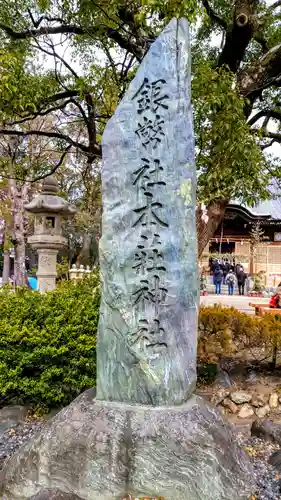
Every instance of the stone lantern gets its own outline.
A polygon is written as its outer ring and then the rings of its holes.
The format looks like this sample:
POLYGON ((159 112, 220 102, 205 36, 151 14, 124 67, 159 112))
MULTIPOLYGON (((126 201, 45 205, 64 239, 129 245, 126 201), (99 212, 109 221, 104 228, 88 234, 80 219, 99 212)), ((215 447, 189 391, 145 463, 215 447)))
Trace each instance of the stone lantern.
POLYGON ((57 255, 59 250, 67 246, 67 239, 62 236, 62 217, 70 217, 74 215, 76 211, 75 207, 70 204, 64 199, 57 195, 58 189, 58 183, 54 176, 48 176, 43 182, 41 193, 37 196, 29 203, 25 205, 25 210, 31 213, 35 214, 35 227, 34 234, 28 238, 28 242, 38 253, 38 269, 37 273, 39 289, 41 293, 55 289, 56 285, 56 271, 57 255))

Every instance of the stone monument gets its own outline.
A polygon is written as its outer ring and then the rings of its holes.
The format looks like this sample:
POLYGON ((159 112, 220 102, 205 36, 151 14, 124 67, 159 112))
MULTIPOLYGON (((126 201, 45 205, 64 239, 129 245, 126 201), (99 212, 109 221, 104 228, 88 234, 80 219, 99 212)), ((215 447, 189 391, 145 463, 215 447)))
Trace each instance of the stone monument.
POLYGON ((103 150, 102 190, 103 194, 103 230, 100 242, 100 265, 103 288, 99 329, 97 398, 102 400, 151 405, 178 405, 184 403, 194 391, 196 382, 196 360, 198 299, 197 242, 195 217, 196 191, 196 168, 194 162, 194 141, 189 82, 190 55, 187 28, 184 22, 174 22, 151 47, 125 97, 105 129, 102 142, 103 150))
POLYGON ((41 193, 37 196, 29 203, 25 205, 25 210, 31 213, 35 214, 35 229, 34 234, 28 238, 28 242, 38 253, 38 269, 37 273, 39 290, 42 293, 55 289, 57 272, 56 271, 57 255, 59 250, 67 246, 67 239, 62 236, 62 217, 70 217, 74 215, 76 211, 75 207, 61 197, 57 195, 58 189, 58 184, 54 175, 44 178, 41 193))
POLYGON ((96 399, 94 390, 87 391, 61 412, 31 441, 23 446, 5 465, 2 475, 1 499, 6 500, 40 500, 50 494, 54 500, 72 498, 86 500, 113 500, 162 497, 166 500, 246 500, 251 492, 251 469, 246 457, 236 444, 232 430, 218 411, 193 394, 196 380, 196 361, 198 288, 195 216, 196 171, 194 161, 194 144, 190 95, 190 52, 187 21, 173 19, 151 47, 120 105, 105 129, 103 140, 102 188, 103 192, 103 233, 100 245, 100 260, 102 284, 102 297, 98 344, 98 378, 96 399))

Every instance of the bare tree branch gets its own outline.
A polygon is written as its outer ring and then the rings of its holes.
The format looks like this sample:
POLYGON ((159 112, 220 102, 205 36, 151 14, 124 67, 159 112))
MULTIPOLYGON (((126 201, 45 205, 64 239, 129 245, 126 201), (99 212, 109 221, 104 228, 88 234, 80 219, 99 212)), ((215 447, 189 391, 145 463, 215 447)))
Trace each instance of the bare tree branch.
POLYGON ((66 156, 70 150, 72 146, 70 145, 68 146, 67 146, 60 159, 58 163, 54 165, 52 169, 46 174, 44 174, 35 178, 31 180, 28 181, 34 183, 36 182, 43 179, 48 176, 54 174, 63 163, 64 160, 66 156))
POLYGON ((63 19, 58 17, 51 17, 44 15, 43 15, 37 20, 36 21, 30 9, 27 9, 27 13, 28 12, 33 25, 37 29, 44 20, 50 22, 65 23, 63 19))
POLYGON ((227 30, 227 23, 215 13, 213 9, 210 5, 208 0, 202 0, 203 5, 208 15, 213 22, 221 27, 222 29, 227 30))
POLYGON ((273 142, 276 142, 281 143, 281 134, 267 131, 268 130, 263 130, 261 131, 264 138, 268 138, 273 140, 273 142))
POLYGON ((271 118, 276 119, 281 121, 281 110, 274 110, 266 109, 258 112, 250 119, 248 121, 248 125, 251 126, 255 124, 260 118, 265 117, 266 117, 266 124, 267 124, 269 119, 271 118))
POLYGON ((267 148, 272 146, 274 143, 275 142, 273 138, 268 144, 262 145, 260 146, 262 150, 268 149, 267 148))
POLYGON ((48 103, 54 102, 62 99, 66 99, 70 98, 77 97, 79 94, 78 90, 65 90, 67 91, 59 92, 47 98, 45 102, 48 103))
POLYGON ((270 11, 272 11, 281 6, 281 0, 276 1, 273 5, 272 3, 271 7, 270 5, 268 9, 270 11))
POLYGON ((86 125, 88 124, 88 120, 89 121, 87 116, 82 106, 77 100, 73 99, 72 98, 70 102, 78 108, 84 120, 86 125))
POLYGON ((95 119, 95 108, 94 106, 92 97, 90 93, 88 93, 85 97, 87 108, 88 114, 87 127, 89 139, 89 152, 93 152, 94 149, 96 144, 97 137, 95 119))
POLYGON ((261 32, 258 32, 254 34, 253 38, 257 43, 261 45, 263 53, 265 54, 269 49, 268 44, 266 40, 261 32))
POLYGON ((14 40, 24 40, 33 37, 38 37, 46 35, 51 35, 68 33, 72 34, 83 35, 85 34, 85 30, 76 25, 66 24, 62 24, 58 26, 51 26, 24 30, 20 32, 17 32, 10 27, 0 22, 0 29, 1 29, 14 40))
POLYGON ((257 30, 254 21, 255 7, 251 0, 242 1, 236 1, 234 9, 233 23, 231 29, 227 30, 224 47, 219 57, 218 66, 227 66, 233 73, 237 73, 246 51, 249 44, 253 38, 257 30))
POLYGON ((75 103, 77 102, 73 99, 69 99, 64 102, 60 105, 58 106, 54 106, 50 108, 48 108, 43 111, 38 111, 31 115, 28 115, 19 120, 16 120, 12 122, 8 122, 8 126, 18 125, 34 119, 39 116, 45 116, 49 114, 50 113, 61 110, 69 104, 71 103, 75 103))
POLYGON ((251 66, 240 72, 238 76, 238 86, 239 86, 241 95, 246 97, 250 100, 253 101, 260 96, 265 89, 272 87, 280 87, 281 83, 281 44, 280 44, 272 48, 255 63, 251 66))
POLYGON ((24 40, 30 38, 36 38, 47 35, 63 34, 86 35, 93 36, 97 35, 97 31, 103 31, 107 36, 118 44, 122 48, 135 55, 136 58, 140 61, 142 60, 144 53, 144 48, 131 40, 122 36, 118 31, 110 27, 104 26, 105 27, 100 26, 91 30, 86 30, 80 26, 69 24, 62 24, 58 26, 51 26, 41 27, 37 29, 29 29, 18 32, 14 30, 10 27, 0 22, 0 27, 12 40, 24 40))
POLYGON ((27 182, 34 183, 39 181, 55 173, 62 164, 66 156, 70 150, 72 146, 68 145, 65 150, 62 154, 60 160, 54 165, 52 169, 51 169, 46 173, 38 176, 32 179, 29 179, 21 177, 15 176, 5 175, 1 172, 2 177, 6 178, 7 179, 13 179, 20 182, 27 182))
MULTIPOLYGON (((0 129, 0 135, 15 136, 22 136, 22 137, 34 135, 34 136, 38 136, 54 138, 63 140, 70 144, 74 147, 79 149, 86 153, 89 153, 89 148, 85 144, 78 142, 74 140, 70 137, 64 134, 57 132, 52 132, 37 130, 30 130, 26 131, 18 130, 14 130, 0 129)), ((100 146, 96 144, 94 154, 99 157, 101 156, 101 150, 100 146)))
POLYGON ((79 77, 77 73, 74 70, 55 50, 53 44, 46 44, 51 48, 52 52, 50 52, 46 49, 43 48, 36 39, 35 37, 34 39, 35 44, 36 42, 36 48, 37 48, 44 53, 48 55, 52 56, 57 59, 59 59, 74 77, 74 78, 78 79, 79 77))
POLYGON ((268 115, 266 115, 263 122, 262 127, 264 129, 266 129, 270 119, 270 116, 268 115))

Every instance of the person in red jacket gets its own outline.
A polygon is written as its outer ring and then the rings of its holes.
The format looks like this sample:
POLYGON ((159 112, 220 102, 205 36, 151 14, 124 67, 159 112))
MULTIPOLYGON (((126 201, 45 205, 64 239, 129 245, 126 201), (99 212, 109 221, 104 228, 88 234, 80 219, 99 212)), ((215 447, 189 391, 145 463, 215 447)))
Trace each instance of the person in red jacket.
POLYGON ((272 296, 269 303, 269 307, 272 308, 277 308, 281 309, 281 289, 278 288, 276 293, 272 296))

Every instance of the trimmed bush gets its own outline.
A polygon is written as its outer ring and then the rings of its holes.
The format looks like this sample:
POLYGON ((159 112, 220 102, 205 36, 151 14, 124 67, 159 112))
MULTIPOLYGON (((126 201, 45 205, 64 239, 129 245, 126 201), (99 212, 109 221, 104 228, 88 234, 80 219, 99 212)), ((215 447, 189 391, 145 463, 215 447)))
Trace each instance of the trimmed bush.
MULTIPOLYGON (((93 274, 88 278, 76 281, 62 281, 54 291, 43 295, 26 289, 20 289, 15 293, 11 293, 8 289, 2 288, 0 294, 0 405, 11 404, 29 404, 36 408, 48 408, 69 404, 79 393, 96 384, 96 336, 98 323, 100 296, 98 274, 93 274)), ((274 367, 276 363, 277 352, 281 347, 281 316, 268 315, 260 318, 242 313, 233 308, 215 307, 201 307, 199 314, 198 331, 198 361, 206 368, 208 373, 213 370, 212 364, 216 364, 221 357, 232 354, 244 348, 262 347, 265 354, 272 357, 274 367)))
POLYGON ((262 317, 251 316, 245 313, 240 312, 234 308, 228 308, 217 305, 213 307, 204 307, 200 308, 198 324, 198 358, 200 362, 206 364, 211 363, 215 363, 222 357, 238 351, 244 348, 258 348, 263 349, 264 357, 268 357, 272 355, 272 365, 276 366, 277 353, 281 346, 281 317, 278 315, 267 314, 262 317))
POLYGON ((24 289, 19 290, 15 293, 11 293, 7 290, 1 290, 0 299, 0 403, 12 402, 51 407, 67 404, 83 390, 95 385, 96 377, 96 336, 98 321, 100 296, 98 275, 93 274, 90 278, 78 281, 62 282, 58 285, 57 289, 44 295, 24 289))
POLYGON ((218 307, 214 308, 212 307, 206 307, 200 309, 198 321, 198 357, 200 361, 207 364, 216 362, 219 358, 227 353, 230 353, 232 349, 232 341, 231 316, 226 308, 218 307))

